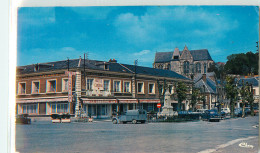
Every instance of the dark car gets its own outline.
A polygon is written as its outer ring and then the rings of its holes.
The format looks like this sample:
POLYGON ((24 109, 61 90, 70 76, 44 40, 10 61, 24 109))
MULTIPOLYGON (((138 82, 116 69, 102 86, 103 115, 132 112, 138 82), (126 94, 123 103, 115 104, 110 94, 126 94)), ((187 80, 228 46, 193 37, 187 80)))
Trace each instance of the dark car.
POLYGON ((220 115, 219 115, 217 110, 213 109, 211 110, 206 110, 204 114, 204 119, 205 119, 211 122, 219 122, 221 118, 220 115))
POLYGON ((234 113, 236 117, 241 117, 242 115, 242 109, 240 108, 235 108, 234 113))
POLYGON ((31 120, 32 119, 28 118, 28 114, 20 114, 16 116, 16 123, 21 124, 31 124, 31 120))

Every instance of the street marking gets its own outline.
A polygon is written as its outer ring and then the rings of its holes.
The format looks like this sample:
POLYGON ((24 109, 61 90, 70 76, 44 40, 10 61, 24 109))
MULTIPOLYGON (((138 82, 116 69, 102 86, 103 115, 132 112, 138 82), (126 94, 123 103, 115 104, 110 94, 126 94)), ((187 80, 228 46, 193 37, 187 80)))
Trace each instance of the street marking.
POLYGON ((228 142, 224 144, 219 145, 214 149, 208 149, 198 152, 199 153, 211 153, 217 151, 219 149, 221 149, 229 146, 241 141, 245 141, 250 139, 257 138, 256 136, 250 136, 252 137, 244 138, 236 139, 228 142))
POLYGON ((246 144, 248 143, 243 142, 239 144, 240 147, 247 148, 253 148, 255 146, 251 145, 246 144))

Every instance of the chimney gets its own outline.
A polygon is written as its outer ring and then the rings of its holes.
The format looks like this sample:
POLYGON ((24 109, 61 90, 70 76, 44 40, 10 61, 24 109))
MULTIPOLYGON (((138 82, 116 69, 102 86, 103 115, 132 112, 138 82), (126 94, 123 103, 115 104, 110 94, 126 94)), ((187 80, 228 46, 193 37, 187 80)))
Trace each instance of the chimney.
POLYGON ((206 74, 202 74, 202 79, 205 83, 206 81, 206 74))

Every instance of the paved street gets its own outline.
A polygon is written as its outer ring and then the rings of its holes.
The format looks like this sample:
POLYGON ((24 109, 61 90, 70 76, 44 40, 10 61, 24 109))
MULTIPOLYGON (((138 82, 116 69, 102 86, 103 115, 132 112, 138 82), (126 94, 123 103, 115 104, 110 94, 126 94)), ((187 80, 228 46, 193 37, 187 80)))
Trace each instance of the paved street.
POLYGON ((16 150, 19 152, 106 152, 110 153, 121 152, 185 152, 215 152, 219 153, 230 152, 257 152, 258 148, 258 127, 254 127, 258 124, 258 116, 255 117, 248 117, 244 119, 240 118, 227 120, 223 120, 220 122, 207 122, 203 121, 180 123, 164 123, 132 124, 112 124, 112 122, 105 122, 99 121, 92 123, 81 123, 53 124, 49 121, 34 122, 30 125, 16 125, 16 150))

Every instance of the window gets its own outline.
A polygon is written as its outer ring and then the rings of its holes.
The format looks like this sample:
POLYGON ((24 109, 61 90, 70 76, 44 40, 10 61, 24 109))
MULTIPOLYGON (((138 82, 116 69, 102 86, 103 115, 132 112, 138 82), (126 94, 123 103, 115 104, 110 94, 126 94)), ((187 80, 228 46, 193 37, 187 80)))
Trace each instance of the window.
POLYGON ((63 79, 62 82, 63 80, 62 85, 62 91, 68 91, 68 79, 63 79))
POLYGON ((138 88, 137 92, 138 90, 138 93, 144 93, 143 90, 144 92, 143 87, 143 83, 138 83, 137 88, 138 88))
POLYGON ((121 91, 120 88, 120 81, 114 81, 114 92, 120 92, 121 91))
POLYGON ((56 80, 50 80, 48 81, 47 82, 47 92, 56 92, 56 80))
POLYGON ((185 61, 183 67, 184 65, 184 74, 188 74, 189 72, 189 62, 187 61, 185 61))
POLYGON ((174 56, 174 59, 179 59, 179 56, 174 56))
POLYGON ((201 73, 201 64, 200 63, 196 63, 196 71, 197 73, 201 73))
POLYGON ((19 83, 18 88, 18 94, 25 94, 26 92, 26 83, 19 83))
POLYGON ((35 113, 33 114, 37 113, 37 104, 26 104, 22 106, 22 110, 23 108, 22 112, 25 114, 31 114, 35 113))
POLYGON ((129 93, 130 91, 130 82, 124 82, 124 92, 129 93))
POLYGON ((87 79, 87 90, 93 90, 93 79, 87 79))
POLYGON ((56 104, 51 104, 51 108, 52 108, 51 112, 54 113, 67 113, 68 111, 68 104, 58 104, 54 103, 56 104))
POLYGON ((109 82, 111 81, 107 80, 104 80, 104 91, 109 91, 109 82))
POLYGON ((207 65, 208 64, 204 63, 204 73, 208 72, 207 71, 207 65))
POLYGON ((154 94, 155 93, 154 88, 154 84, 149 84, 148 89, 149 87, 149 94, 154 94))
POLYGON ((32 93, 39 93, 39 81, 34 81, 36 82, 32 82, 32 93))

